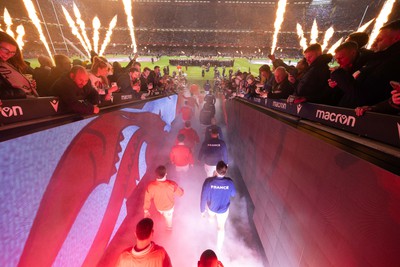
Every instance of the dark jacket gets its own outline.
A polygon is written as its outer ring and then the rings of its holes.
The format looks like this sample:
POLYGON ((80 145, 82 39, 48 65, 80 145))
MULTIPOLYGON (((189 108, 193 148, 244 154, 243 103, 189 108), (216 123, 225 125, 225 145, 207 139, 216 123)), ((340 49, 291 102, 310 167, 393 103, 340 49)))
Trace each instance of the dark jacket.
POLYGON ((201 147, 199 153, 198 158, 201 162, 203 160, 205 164, 212 166, 215 166, 221 160, 225 161, 223 162, 228 162, 228 156, 227 149, 226 145, 224 141, 217 138, 212 138, 204 141, 201 147))
POLYGON ((119 77, 117 82, 119 89, 121 93, 130 94, 132 94, 133 95, 135 99, 140 99, 141 95, 141 93, 139 93, 134 90, 133 91, 132 85, 134 85, 136 84, 140 86, 140 80, 138 79, 134 81, 131 81, 131 77, 128 71, 127 73, 122 73, 119 77))
POLYGON ((84 115, 93 114, 95 104, 96 106, 99 102, 99 95, 97 91, 92 87, 89 81, 83 88, 79 88, 71 78, 66 74, 56 81, 53 85, 50 90, 54 96, 58 96, 60 99, 60 108, 64 108, 65 110, 70 111, 84 115))
POLYGON ((273 85, 272 89, 270 93, 268 93, 268 98, 275 99, 285 99, 294 92, 294 88, 293 84, 290 83, 287 78, 278 84, 276 81, 273 84, 273 85))
POLYGON ((330 72, 328 64, 332 59, 332 55, 328 54, 323 54, 316 59, 309 67, 308 69, 299 81, 295 92, 297 96, 304 97, 310 102, 319 103, 326 103, 326 95, 328 88, 328 80, 330 77, 330 72))
POLYGON ((361 69, 360 73, 355 80, 355 92, 359 100, 359 106, 369 105, 373 105, 390 98, 392 89, 390 81, 394 80, 395 81, 399 80, 400 76, 399 68, 400 64, 400 41, 397 42, 384 51, 376 52, 373 58, 361 69))
POLYGON ((359 106, 359 101, 354 89, 354 79, 351 72, 345 70, 341 68, 337 69, 331 73, 331 79, 335 81, 338 85, 330 90, 335 91, 339 91, 340 96, 336 105, 342 107, 350 108, 354 108, 359 106))
POLYGON ((49 79, 50 74, 51 72, 51 68, 47 67, 39 67, 34 69, 33 79, 36 81, 37 89, 38 94, 39 92, 39 96, 46 96, 52 84, 50 84, 49 79))

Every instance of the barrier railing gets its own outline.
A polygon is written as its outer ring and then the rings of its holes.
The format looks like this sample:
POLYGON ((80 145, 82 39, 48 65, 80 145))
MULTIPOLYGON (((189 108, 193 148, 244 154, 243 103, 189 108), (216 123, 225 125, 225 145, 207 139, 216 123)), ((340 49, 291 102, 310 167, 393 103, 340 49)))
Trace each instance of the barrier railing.
POLYGON ((246 100, 252 103, 275 110, 283 112, 297 117, 300 119, 304 119, 339 129, 365 137, 400 148, 400 116, 396 116, 371 112, 366 112, 362 117, 357 117, 353 109, 342 108, 338 107, 310 103, 292 104, 286 102, 286 100, 282 100, 262 98, 252 98, 246 100))

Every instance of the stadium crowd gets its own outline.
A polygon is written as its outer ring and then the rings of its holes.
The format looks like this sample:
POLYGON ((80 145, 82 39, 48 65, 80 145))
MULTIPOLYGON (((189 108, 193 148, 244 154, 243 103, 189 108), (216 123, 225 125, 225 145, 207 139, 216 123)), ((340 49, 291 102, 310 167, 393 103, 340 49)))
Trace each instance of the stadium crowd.
MULTIPOLYGON (((400 63, 400 19, 387 24, 381 28, 371 50, 364 48, 369 39, 367 33, 352 33, 335 51, 335 59, 340 66, 330 69, 328 65, 334 56, 324 53, 318 43, 310 45, 304 52, 304 59, 300 60, 296 66, 288 65, 273 55, 269 56, 273 64, 273 72, 267 64, 262 66, 258 78, 248 73, 239 71, 233 75, 224 71, 221 76, 218 68, 214 68, 215 76, 214 86, 224 90, 227 96, 256 97, 286 99, 292 103, 310 102, 356 109, 358 115, 362 115, 367 110, 398 114, 400 101, 399 76, 398 67, 400 63)), ((0 79, 1 84, 0 99, 7 99, 46 96, 59 96, 62 104, 72 111, 84 114, 98 113, 98 103, 112 100, 112 93, 117 92, 131 94, 137 99, 143 99, 149 96, 174 91, 179 86, 185 86, 186 78, 181 72, 170 75, 165 69, 162 74, 159 65, 152 70, 147 67, 142 70, 139 62, 134 57, 124 69, 118 62, 110 63, 104 58, 92 53, 92 63, 84 65, 79 59, 73 62, 65 55, 54 55, 55 67, 49 57, 39 56, 40 67, 33 69, 28 66, 23 59, 22 54, 15 40, 5 32, 0 32, 0 79)))
POLYGON ((112 95, 117 92, 133 95, 133 99, 144 99, 149 96, 173 93, 178 87, 186 85, 186 78, 182 75, 177 76, 175 72, 171 78, 166 72, 163 76, 159 66, 155 66, 153 70, 147 67, 141 69, 141 64, 136 61, 137 55, 132 59, 126 67, 122 67, 119 62, 109 63, 104 57, 100 57, 93 51, 90 65, 77 59, 71 62, 70 58, 62 54, 54 56, 55 67, 49 57, 41 55, 38 59, 40 67, 33 69, 23 59, 22 53, 14 39, 6 33, 0 31, 0 99, 18 99, 48 96, 59 96, 60 104, 66 110, 81 114, 96 114, 100 111, 98 105, 112 101, 112 95))
POLYGON ((334 57, 330 54, 324 54, 319 43, 310 45, 304 52, 304 59, 300 60, 296 66, 287 65, 281 59, 276 59, 273 55, 269 56, 273 63, 273 73, 268 65, 263 65, 260 69, 260 76, 258 80, 251 74, 238 72, 232 79, 224 82, 226 91, 228 96, 234 95, 247 98, 257 97, 286 99, 290 103, 296 103, 309 102, 356 109, 356 114, 361 115, 368 110, 392 114, 398 114, 400 110, 400 74, 398 70, 400 63, 400 19, 387 24, 382 27, 370 51, 364 47, 370 38, 367 33, 354 33, 349 35, 345 42, 336 48, 334 56, 339 66, 330 69, 329 64, 334 57))

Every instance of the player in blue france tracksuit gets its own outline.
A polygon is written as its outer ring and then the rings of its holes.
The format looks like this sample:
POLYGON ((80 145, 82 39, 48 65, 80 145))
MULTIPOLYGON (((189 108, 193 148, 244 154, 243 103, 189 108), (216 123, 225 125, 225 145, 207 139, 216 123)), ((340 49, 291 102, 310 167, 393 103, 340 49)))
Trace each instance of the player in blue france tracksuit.
POLYGON ((211 134, 211 139, 204 141, 199 151, 198 160, 204 162, 204 167, 208 178, 209 177, 213 177, 217 163, 222 160, 225 162, 228 162, 228 154, 226 145, 223 140, 219 139, 218 130, 216 129, 212 129, 211 134))
POLYGON ((201 194, 200 210, 204 218, 207 210, 207 212, 211 221, 216 216, 218 226, 217 247, 220 252, 223 244, 225 233, 225 224, 229 213, 230 199, 235 196, 236 190, 232 179, 225 177, 227 170, 227 164, 223 161, 218 161, 216 168, 216 176, 208 178, 204 181, 201 194))

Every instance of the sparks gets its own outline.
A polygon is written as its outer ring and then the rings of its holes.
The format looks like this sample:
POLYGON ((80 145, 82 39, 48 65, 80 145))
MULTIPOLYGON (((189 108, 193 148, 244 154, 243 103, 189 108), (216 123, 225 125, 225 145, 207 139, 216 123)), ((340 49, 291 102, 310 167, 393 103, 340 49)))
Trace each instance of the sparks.
POLYGON ((133 52, 136 53, 137 51, 136 39, 135 38, 133 20, 132 13, 132 9, 131 0, 123 0, 124 9, 127 16, 127 23, 130 33, 133 48, 133 52))
POLYGON ((314 18, 314 20, 311 31, 310 38, 310 45, 313 44, 317 43, 318 35, 318 28, 316 20, 314 18))
POLYGON ((284 15, 286 7, 287 1, 285 0, 279 0, 278 5, 278 7, 276 15, 276 19, 274 24, 275 32, 274 30, 273 41, 271 51, 271 55, 274 54, 276 47, 277 41, 277 37, 280 30, 282 24, 284 20, 284 15))
POLYGON ((101 24, 99 19, 96 15, 94 19, 93 20, 93 24, 92 22, 93 28, 93 44, 94 50, 97 54, 98 52, 99 34, 99 31, 101 24))
POLYGON ((82 36, 85 42, 87 47, 88 47, 88 50, 92 50, 92 47, 86 32, 85 26, 85 22, 81 19, 81 15, 79 10, 75 3, 73 3, 73 10, 76 18, 76 22, 79 27, 80 27, 82 34, 82 36))
POLYGON ((329 41, 332 37, 334 33, 334 31, 333 27, 330 27, 325 33, 322 47, 322 51, 324 51, 327 46, 329 41))
POLYGON ((296 26, 297 32, 297 34, 300 40, 299 43, 300 41, 300 46, 302 47, 303 51, 306 50, 307 46, 307 41, 305 37, 304 36, 304 32, 301 25, 298 22, 296 26))
POLYGON ((109 25, 108 31, 107 31, 105 39, 102 45, 101 49, 99 53, 100 56, 102 56, 107 46, 110 42, 111 41, 111 37, 113 30, 115 27, 117 23, 117 14, 111 21, 109 25))
POLYGON ((370 49, 378 34, 380 29, 388 20, 388 18, 392 10, 395 0, 387 0, 384 4, 380 13, 376 19, 375 24, 370 36, 369 42, 367 46, 368 49, 370 49))
POLYGON ((30 0, 23 0, 23 1, 29 17, 36 28, 39 34, 40 39, 44 45, 51 59, 53 57, 46 39, 43 33, 42 27, 41 26, 41 22, 38 17, 36 11, 35 6, 34 6, 32 1, 30 0))

